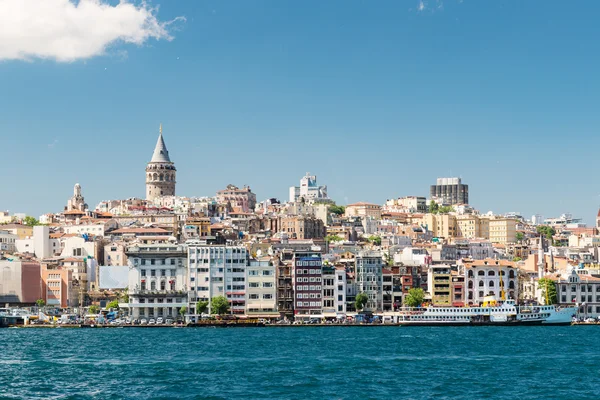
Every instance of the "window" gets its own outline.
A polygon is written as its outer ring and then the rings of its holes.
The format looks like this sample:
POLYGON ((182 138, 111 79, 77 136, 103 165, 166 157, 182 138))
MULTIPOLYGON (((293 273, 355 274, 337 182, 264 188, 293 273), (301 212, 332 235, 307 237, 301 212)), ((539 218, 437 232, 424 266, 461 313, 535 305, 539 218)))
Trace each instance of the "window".
POLYGON ((157 282, 153 281, 151 283, 151 290, 155 290, 156 288, 156 283, 157 282))
POLYGON ((171 258, 173 259, 170 259, 170 265, 175 265, 175 259, 171 258))
POLYGON ((256 276, 258 275, 258 271, 254 270, 249 270, 248 273, 249 276, 256 276))
POLYGON ((142 277, 146 277, 146 270, 142 269, 141 271, 141 275, 142 277))
POLYGON ((156 276, 156 270, 152 269, 151 272, 151 276, 154 277, 156 276))
POLYGON ((263 299, 272 299, 272 294, 263 294, 263 299))
POLYGON ((176 271, 173 269, 171 269, 170 272, 170 276, 174 276, 173 277, 176 275, 176 271))
POLYGON ((250 288, 257 288, 259 287, 259 283, 257 282, 250 282, 249 285, 250 288))
POLYGON ((249 299, 254 300, 258 299, 259 297, 259 295, 257 294, 250 294, 249 297, 249 299))
POLYGON ((162 269, 161 270, 161 276, 164 276, 162 277, 166 276, 166 270, 162 269))
POLYGON ((263 282, 263 288, 269 288, 273 287, 273 283, 271 282, 263 282))
POLYGON ((262 274, 264 276, 270 276, 272 275, 272 271, 268 270, 264 270, 262 274))
POLYGON ((165 281, 161 281, 160 286, 160 290, 165 290, 165 281))

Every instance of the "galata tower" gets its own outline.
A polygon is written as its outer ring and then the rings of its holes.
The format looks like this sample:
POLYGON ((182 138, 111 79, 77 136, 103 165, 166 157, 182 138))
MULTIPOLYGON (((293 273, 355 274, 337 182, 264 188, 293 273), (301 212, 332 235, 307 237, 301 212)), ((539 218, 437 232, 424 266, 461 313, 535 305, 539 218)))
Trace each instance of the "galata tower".
POLYGON ((176 183, 176 169, 174 164, 170 159, 168 151, 163 138, 162 129, 162 123, 160 126, 158 139, 151 161, 147 164, 146 171, 146 200, 153 201, 161 196, 174 196, 176 183))

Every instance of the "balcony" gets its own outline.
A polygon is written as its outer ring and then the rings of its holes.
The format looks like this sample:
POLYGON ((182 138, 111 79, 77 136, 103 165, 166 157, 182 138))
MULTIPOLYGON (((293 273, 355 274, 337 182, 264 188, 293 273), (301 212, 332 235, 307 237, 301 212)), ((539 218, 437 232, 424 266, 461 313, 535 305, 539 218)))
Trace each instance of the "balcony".
POLYGON ((186 296, 187 292, 183 290, 148 290, 138 289, 134 289, 130 291, 130 295, 156 296, 158 297, 163 296, 186 296))

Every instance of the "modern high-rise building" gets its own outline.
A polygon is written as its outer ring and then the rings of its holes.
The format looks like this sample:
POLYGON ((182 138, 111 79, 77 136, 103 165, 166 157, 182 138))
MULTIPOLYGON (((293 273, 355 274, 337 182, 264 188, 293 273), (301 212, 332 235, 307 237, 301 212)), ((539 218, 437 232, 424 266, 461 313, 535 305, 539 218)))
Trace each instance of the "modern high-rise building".
POLYGON ((161 196, 174 196, 176 183, 176 169, 174 164, 170 159, 168 151, 162 135, 162 126, 161 124, 157 143, 151 161, 147 164, 146 171, 146 200, 153 201, 161 196))
POLYGON ((327 195, 327 186, 323 185, 319 186, 317 183, 317 177, 307 173, 300 181, 300 186, 296 186, 290 187, 289 194, 289 202, 295 202, 302 198, 306 201, 314 201, 318 200, 323 201, 328 201, 330 200, 327 195))
POLYGON ((431 185, 430 190, 430 198, 439 204, 446 205, 469 204, 469 198, 468 185, 462 183, 460 178, 455 177, 453 178, 438 178, 436 185, 431 185))

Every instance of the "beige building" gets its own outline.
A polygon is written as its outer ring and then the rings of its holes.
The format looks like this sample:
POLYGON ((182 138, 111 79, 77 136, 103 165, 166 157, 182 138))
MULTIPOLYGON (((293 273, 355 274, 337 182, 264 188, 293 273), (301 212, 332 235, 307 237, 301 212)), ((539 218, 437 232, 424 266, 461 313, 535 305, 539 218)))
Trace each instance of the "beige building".
POLYGON ((371 217, 377 219, 381 219, 382 209, 380 205, 364 202, 360 202, 356 203, 350 204, 345 207, 345 217, 353 217, 357 216, 362 217, 371 217))
POLYGON ((517 220, 513 219, 505 218, 489 218, 489 237, 490 242, 495 243, 503 244, 512 243, 516 243, 516 232, 517 220))
POLYGON ((434 237, 438 237, 449 238, 456 237, 458 232, 456 215, 451 214, 425 214, 422 219, 422 223, 427 226, 428 230, 431 231, 434 237))
POLYGON ((312 216, 296 215, 283 215, 278 218, 278 231, 285 233, 292 239, 319 239, 324 237, 326 232, 325 230, 325 226, 322 220, 312 216))
POLYGON ((249 264, 246 270, 247 276, 246 307, 246 316, 258 318, 278 318, 279 314, 277 310, 277 298, 276 271, 274 265, 268 257, 258 260, 250 260, 249 264))
POLYGON ((103 265, 110 266, 120 266, 127 265, 126 245, 125 242, 112 242, 104 246, 104 261, 103 265))

